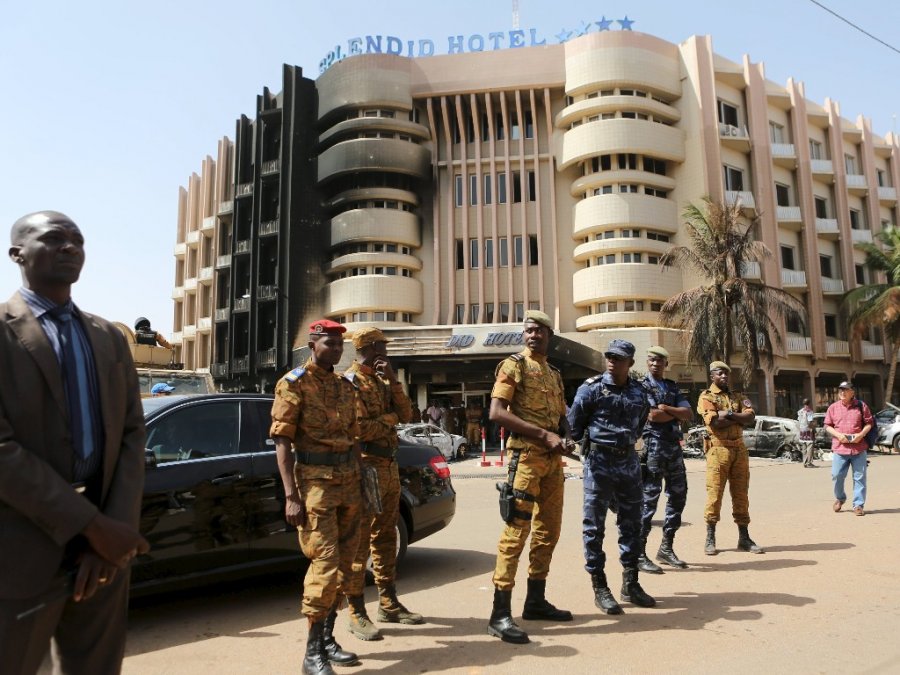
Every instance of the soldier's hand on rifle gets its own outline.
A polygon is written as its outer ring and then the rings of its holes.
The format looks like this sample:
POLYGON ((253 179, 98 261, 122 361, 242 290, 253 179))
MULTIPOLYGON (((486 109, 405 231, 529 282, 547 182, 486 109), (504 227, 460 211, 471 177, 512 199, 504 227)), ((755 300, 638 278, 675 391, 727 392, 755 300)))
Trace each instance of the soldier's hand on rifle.
POLYGON ((295 492, 286 495, 285 516, 286 521, 291 525, 295 527, 303 527, 306 523, 306 518, 305 505, 302 500, 299 493, 295 492))

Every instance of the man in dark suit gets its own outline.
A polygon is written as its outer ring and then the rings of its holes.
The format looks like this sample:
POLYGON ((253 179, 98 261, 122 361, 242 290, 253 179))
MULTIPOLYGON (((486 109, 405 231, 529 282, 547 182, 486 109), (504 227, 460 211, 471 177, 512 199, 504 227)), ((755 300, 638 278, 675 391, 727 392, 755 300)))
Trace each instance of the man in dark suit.
POLYGON ((119 673, 124 652, 129 561, 150 548, 138 529, 143 479, 145 430, 136 373, 124 336, 109 322, 79 310, 70 300, 71 285, 78 280, 84 261, 84 241, 78 226, 62 213, 45 210, 22 217, 12 226, 9 256, 21 269, 24 286, 0 307, 0 555, 0 672, 15 674, 35 674, 51 643, 56 673, 119 673))

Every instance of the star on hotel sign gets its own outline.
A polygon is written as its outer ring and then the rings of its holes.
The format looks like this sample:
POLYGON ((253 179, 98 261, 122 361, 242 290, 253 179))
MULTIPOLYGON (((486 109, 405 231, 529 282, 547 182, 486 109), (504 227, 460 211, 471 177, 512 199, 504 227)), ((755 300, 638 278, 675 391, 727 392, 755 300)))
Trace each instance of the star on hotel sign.
POLYGON ((622 19, 607 19, 604 15, 599 21, 589 22, 582 21, 580 27, 571 30, 564 28, 558 33, 555 36, 560 44, 566 42, 571 39, 584 35, 590 32, 593 25, 597 26, 597 32, 610 31, 613 24, 619 24, 621 30, 626 30, 631 31, 634 20, 630 19, 626 16, 622 19))

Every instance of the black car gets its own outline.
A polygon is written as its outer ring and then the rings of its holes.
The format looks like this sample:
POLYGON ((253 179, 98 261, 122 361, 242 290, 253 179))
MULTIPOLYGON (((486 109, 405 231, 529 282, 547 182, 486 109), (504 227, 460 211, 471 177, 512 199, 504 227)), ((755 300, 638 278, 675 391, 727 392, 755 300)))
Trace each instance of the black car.
MULTIPOLYGON (((194 396, 171 396, 143 399, 147 429, 146 472, 140 529, 151 545, 151 550, 137 560, 132 573, 133 595, 236 576, 267 572, 277 568, 299 570, 306 564, 300 552, 297 531, 284 520, 285 496, 276 461, 274 442, 268 436, 273 395, 214 394, 194 396)), ((431 446, 401 444, 397 457, 401 482, 398 563, 408 545, 446 527, 455 514, 455 496, 446 459, 431 446)))

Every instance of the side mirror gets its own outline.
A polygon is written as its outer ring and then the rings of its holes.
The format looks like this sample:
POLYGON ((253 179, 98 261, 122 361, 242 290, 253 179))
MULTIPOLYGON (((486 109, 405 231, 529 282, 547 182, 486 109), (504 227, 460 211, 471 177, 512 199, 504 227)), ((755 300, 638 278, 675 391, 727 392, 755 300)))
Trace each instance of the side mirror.
POLYGON ((155 452, 151 449, 145 447, 145 468, 155 468, 157 465, 157 458, 155 452))

